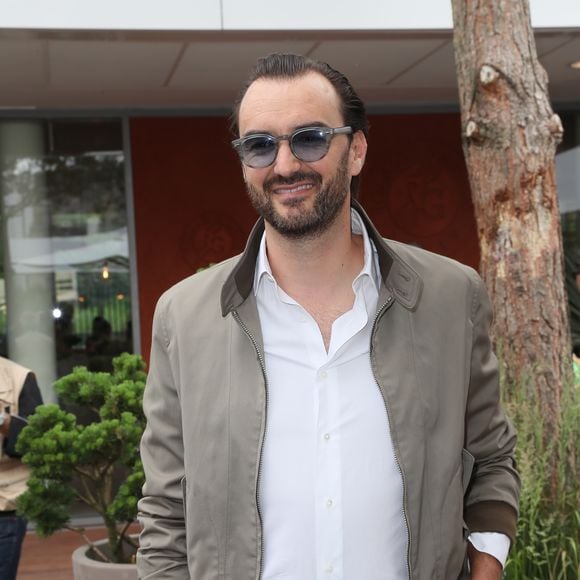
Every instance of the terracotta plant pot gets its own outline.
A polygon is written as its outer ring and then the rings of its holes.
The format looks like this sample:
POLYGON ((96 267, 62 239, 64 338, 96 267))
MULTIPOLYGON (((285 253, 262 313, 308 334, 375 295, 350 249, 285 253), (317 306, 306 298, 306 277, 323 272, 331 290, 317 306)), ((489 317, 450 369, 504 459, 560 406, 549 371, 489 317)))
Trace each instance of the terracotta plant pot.
MULTIPOLYGON (((102 562, 91 558, 87 555, 91 546, 85 545, 76 549, 72 554, 73 574, 75 580, 138 580, 137 568, 135 564, 122 564, 102 562)), ((95 542, 102 549, 107 544, 106 540, 95 542)))

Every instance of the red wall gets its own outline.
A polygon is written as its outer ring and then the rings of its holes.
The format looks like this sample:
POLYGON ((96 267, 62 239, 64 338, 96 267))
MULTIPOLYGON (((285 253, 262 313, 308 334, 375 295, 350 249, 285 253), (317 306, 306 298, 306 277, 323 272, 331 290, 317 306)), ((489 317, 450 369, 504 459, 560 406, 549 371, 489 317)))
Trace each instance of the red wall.
POLYGON ((426 249, 449 256, 476 268, 479 262, 479 251, 477 233, 466 170, 461 146, 459 116, 452 114, 400 115, 370 117, 371 126, 367 159, 362 179, 361 202, 383 235, 400 241, 415 243, 426 249))
MULTIPOLYGON (((247 199, 237 158, 230 146, 226 119, 221 117, 198 117, 194 118, 145 118, 131 120, 131 137, 142 347, 144 355, 149 355, 151 322, 156 301, 163 291, 198 268, 240 252, 256 216, 247 199)), ((367 162, 363 172, 360 199, 380 231, 387 237, 417 244, 427 249, 450 256, 476 267, 479 259, 476 229, 464 162, 461 149, 459 120, 457 114, 372 116, 367 162)))

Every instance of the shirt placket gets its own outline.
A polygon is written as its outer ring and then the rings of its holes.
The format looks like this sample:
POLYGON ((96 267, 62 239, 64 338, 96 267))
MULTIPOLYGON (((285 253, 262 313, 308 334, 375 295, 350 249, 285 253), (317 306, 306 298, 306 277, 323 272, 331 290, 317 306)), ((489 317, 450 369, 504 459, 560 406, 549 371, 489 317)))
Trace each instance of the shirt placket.
POLYGON ((315 380, 318 394, 317 461, 315 507, 317 531, 317 579, 322 580, 339 580, 343 578, 343 519, 341 479, 341 456, 339 422, 340 403, 336 386, 336 370, 330 362, 317 369, 315 380))

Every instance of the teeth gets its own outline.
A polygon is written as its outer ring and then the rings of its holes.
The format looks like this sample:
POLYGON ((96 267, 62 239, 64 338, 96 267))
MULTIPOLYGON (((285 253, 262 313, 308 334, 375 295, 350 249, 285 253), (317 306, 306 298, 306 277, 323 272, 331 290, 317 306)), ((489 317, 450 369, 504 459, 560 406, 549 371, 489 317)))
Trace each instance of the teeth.
POLYGON ((311 186, 307 184, 306 185, 302 185, 292 188, 286 189, 279 189, 280 192, 287 193, 294 193, 302 190, 309 189, 311 186))

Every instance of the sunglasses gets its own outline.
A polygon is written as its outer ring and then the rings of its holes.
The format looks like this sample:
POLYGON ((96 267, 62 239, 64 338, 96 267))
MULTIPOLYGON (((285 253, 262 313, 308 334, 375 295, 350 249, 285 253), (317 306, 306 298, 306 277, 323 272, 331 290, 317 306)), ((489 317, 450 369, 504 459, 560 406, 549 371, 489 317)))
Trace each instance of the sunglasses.
POLYGON ((252 168, 264 168, 269 166, 275 161, 278 151, 280 141, 287 140, 294 156, 301 161, 308 162, 314 162, 323 158, 328 152, 332 138, 336 135, 343 134, 352 134, 354 130, 349 126, 335 128, 319 127, 309 127, 298 129, 290 134, 277 137, 267 133, 252 134, 232 141, 232 146, 236 149, 243 164, 252 168))

